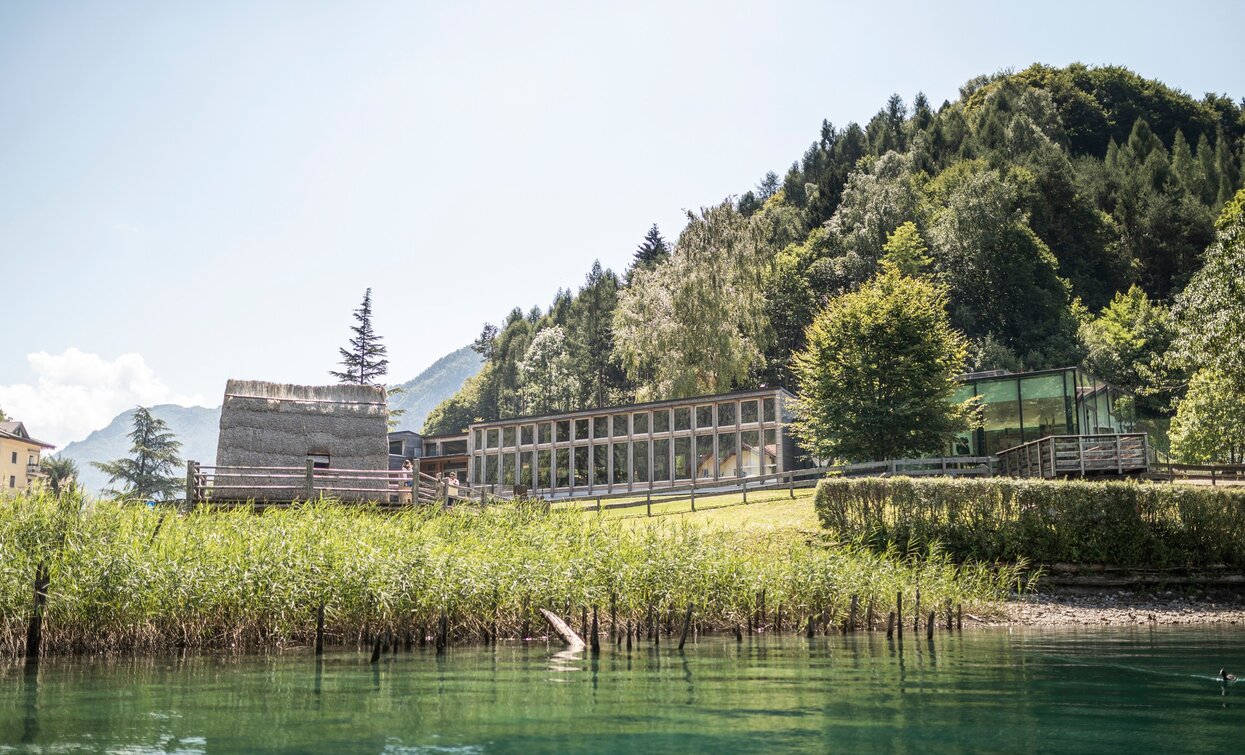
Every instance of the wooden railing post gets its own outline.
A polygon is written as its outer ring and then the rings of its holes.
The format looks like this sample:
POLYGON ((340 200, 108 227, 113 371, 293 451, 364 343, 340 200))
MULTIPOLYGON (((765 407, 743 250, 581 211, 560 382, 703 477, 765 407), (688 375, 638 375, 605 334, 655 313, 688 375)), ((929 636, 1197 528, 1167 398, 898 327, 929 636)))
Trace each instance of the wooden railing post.
POLYGON ((305 501, 311 501, 314 495, 314 464, 313 460, 309 458, 305 464, 305 480, 304 491, 305 501))
POLYGON ((1115 453, 1117 468, 1117 475, 1122 475, 1123 469, 1122 455, 1121 438, 1119 434, 1117 433, 1114 438, 1115 453))
POLYGON ((197 475, 197 463, 192 460, 187 460, 186 465, 185 492, 185 498, 186 504, 189 508, 196 503, 197 495, 196 477, 197 475))

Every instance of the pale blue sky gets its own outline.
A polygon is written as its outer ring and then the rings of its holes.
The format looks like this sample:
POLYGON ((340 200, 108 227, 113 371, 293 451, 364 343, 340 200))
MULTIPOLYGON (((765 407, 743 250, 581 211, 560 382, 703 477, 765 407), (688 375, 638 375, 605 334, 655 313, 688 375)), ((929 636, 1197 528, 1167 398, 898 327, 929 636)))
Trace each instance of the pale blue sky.
POLYGON ((326 382, 364 288, 374 288, 377 328, 389 345, 392 379, 405 380, 517 306, 547 305, 557 288, 578 286, 594 257, 620 271, 652 222, 674 238, 684 211, 748 190, 768 170, 782 171, 816 137, 821 119, 866 121, 896 91, 909 101, 921 89, 938 105, 971 76, 1035 62, 1121 64, 1199 96, 1207 90, 1245 96, 1242 3, 798 3, 794 2, 444 3, 8 2, 0 5, 0 271, 7 322, 0 365, 0 405, 58 444, 81 437, 130 404, 166 401, 218 403, 227 376, 305 383, 326 382))

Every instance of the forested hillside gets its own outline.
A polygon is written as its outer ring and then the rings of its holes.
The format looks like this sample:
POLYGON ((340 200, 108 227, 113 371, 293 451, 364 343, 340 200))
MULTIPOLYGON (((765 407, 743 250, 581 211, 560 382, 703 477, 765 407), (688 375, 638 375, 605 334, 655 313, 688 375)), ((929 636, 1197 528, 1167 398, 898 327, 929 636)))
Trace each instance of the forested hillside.
POLYGON ((515 309, 500 326, 487 325, 473 347, 486 359, 483 370, 428 416, 428 432, 458 431, 471 421, 623 402, 684 396, 763 384, 791 386, 790 357, 805 346, 805 329, 825 303, 874 277, 883 254, 909 272, 928 276, 947 288, 951 321, 970 341, 969 369, 1032 369, 1083 363, 1138 394, 1153 412, 1166 412, 1186 380, 1162 362, 1174 329, 1168 308, 1202 265, 1204 252, 1215 240, 1215 219, 1241 186, 1245 115, 1241 103, 1216 94, 1197 99, 1122 68, 1034 66, 1023 71, 976 78, 963 86, 958 99, 935 106, 919 93, 908 103, 896 94, 865 125, 823 123, 817 138, 783 174, 769 173, 755 188, 691 215, 675 244, 667 244, 655 228, 646 236, 631 267, 620 275, 595 265, 577 292, 560 291, 548 309, 515 309))

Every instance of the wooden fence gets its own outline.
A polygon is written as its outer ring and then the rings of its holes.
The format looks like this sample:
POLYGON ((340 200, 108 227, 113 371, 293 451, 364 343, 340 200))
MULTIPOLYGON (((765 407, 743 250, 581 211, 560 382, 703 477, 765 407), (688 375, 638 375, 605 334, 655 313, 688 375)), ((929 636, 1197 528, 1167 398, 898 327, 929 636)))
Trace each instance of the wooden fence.
POLYGON ((266 505, 286 504, 296 501, 314 500, 322 496, 345 500, 374 502, 380 505, 407 505, 406 494, 410 495, 410 502, 428 503, 461 500, 480 500, 482 492, 466 485, 451 486, 448 481, 408 470, 320 469, 309 460, 305 467, 233 466, 224 467, 206 466, 194 461, 187 461, 185 500, 191 505, 202 503, 228 504, 250 502, 266 505))
POLYGON ((1155 463, 1151 467, 1148 479, 1170 482, 1180 482, 1193 484, 1226 485, 1245 485, 1245 465, 1155 463))
POLYGON ((1005 476, 1047 478, 1096 475, 1122 475, 1148 472, 1150 455, 1147 436, 1143 433, 1127 434, 1069 435, 1049 436, 998 452, 998 473, 1005 476))

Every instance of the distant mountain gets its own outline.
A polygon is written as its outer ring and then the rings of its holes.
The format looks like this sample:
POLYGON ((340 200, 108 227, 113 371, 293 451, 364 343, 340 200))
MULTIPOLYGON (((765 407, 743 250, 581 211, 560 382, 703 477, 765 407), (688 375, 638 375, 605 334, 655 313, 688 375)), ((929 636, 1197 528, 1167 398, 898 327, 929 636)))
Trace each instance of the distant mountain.
MULTIPOLYGON (((92 465, 91 461, 111 461, 128 456, 132 443, 128 435, 132 431, 134 410, 130 409, 115 417, 107 427, 93 432, 83 440, 70 443, 56 455, 61 458, 72 458, 79 468, 79 480, 91 494, 98 494, 108 486, 108 476, 92 465)), ((220 408, 192 407, 165 404, 151 407, 151 414, 167 423, 172 433, 182 444, 182 457, 214 465, 219 428, 220 408)))
MULTIPOLYGON (((401 385, 405 392, 392 398, 391 408, 406 410, 399 423, 399 429, 421 430, 426 416, 437 404, 457 391, 464 381, 477 373, 481 366, 481 357, 468 347, 464 347, 441 358, 415 378, 401 385)), ((56 456, 73 459, 79 468, 79 481, 93 494, 98 494, 109 485, 107 476, 93 466, 91 461, 110 461, 128 456, 132 444, 128 436, 133 426, 133 409, 116 416, 107 427, 93 432, 82 440, 69 443, 56 456)), ((151 407, 152 414, 167 423, 172 433, 182 444, 182 456, 210 465, 215 463, 221 408, 187 407, 166 404, 151 407)))
POLYGON ((399 386, 404 392, 391 398, 390 407, 396 409, 403 409, 407 412, 399 418, 398 429, 421 432, 427 416, 436 405, 456 392, 467 379, 478 373, 482 365, 482 357, 469 347, 465 346, 439 359, 415 378, 399 386))

